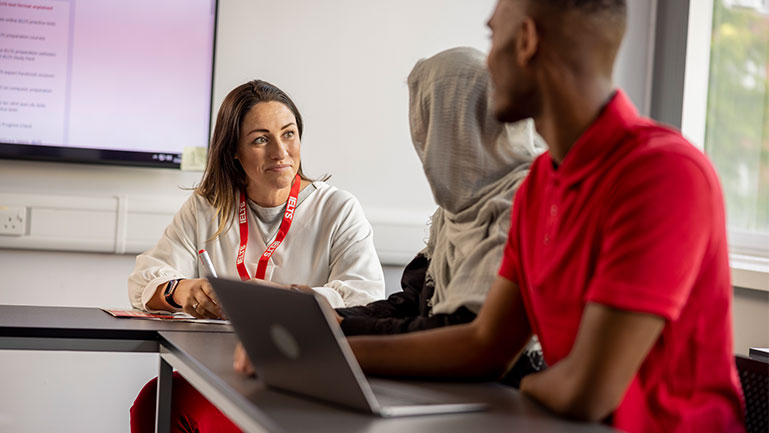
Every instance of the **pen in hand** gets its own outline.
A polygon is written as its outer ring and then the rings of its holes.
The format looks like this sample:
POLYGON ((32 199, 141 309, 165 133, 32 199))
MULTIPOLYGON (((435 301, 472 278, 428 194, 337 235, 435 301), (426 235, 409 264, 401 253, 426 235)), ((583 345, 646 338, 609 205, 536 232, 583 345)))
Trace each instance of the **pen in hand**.
POLYGON ((218 277, 214 267, 206 250, 201 248, 198 253, 201 262, 206 270, 207 274, 212 277, 216 278, 218 277))
MULTIPOLYGON (((200 249, 198 253, 201 262, 206 270, 207 276, 216 278, 218 277, 214 267, 208 254, 205 249, 200 249)), ((208 296, 215 305, 219 305, 213 293, 207 294, 208 296)), ((218 315, 219 313, 220 318, 225 319, 220 309, 218 315)))

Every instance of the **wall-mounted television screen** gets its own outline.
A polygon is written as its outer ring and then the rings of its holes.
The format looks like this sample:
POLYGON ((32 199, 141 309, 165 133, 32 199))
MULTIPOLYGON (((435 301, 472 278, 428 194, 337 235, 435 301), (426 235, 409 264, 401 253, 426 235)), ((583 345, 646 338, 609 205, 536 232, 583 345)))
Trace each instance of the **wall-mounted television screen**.
POLYGON ((0 0, 0 158, 80 162, 179 168, 184 147, 207 147, 210 126, 217 2, 213 0, 136 0, 126 1, 82 0, 0 0))

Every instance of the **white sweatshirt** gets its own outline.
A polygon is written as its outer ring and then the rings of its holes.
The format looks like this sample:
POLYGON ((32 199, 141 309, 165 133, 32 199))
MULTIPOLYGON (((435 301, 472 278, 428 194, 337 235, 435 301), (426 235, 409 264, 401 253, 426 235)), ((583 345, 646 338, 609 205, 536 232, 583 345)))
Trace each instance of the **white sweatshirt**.
MULTIPOLYGON (((334 308, 361 305, 383 298, 385 286, 383 272, 374 247, 372 229, 355 197, 323 182, 313 182, 317 189, 297 206, 292 224, 286 238, 269 260, 264 279, 283 284, 306 284, 325 297, 334 308)), ((219 277, 240 279, 236 266, 236 258, 240 243, 239 228, 236 220, 218 238, 208 241, 217 230, 216 210, 200 195, 193 193, 178 212, 155 247, 137 257, 135 270, 128 277, 128 292, 131 304, 136 308, 144 309, 161 283, 178 278, 198 278, 207 274, 197 258, 197 252, 203 248, 207 250, 219 277)), ((256 224, 257 214, 248 206, 249 237, 244 262, 249 273, 253 277, 256 271, 258 261, 271 239, 264 241, 256 224)))

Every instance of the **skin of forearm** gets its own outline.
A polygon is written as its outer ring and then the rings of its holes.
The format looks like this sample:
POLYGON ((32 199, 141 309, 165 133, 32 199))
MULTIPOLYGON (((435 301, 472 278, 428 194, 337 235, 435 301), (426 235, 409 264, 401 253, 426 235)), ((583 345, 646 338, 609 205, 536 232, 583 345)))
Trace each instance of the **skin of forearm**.
POLYGON ((370 374, 392 376, 415 377, 435 377, 482 380, 490 380, 498 378, 506 371, 518 351, 512 353, 504 348, 499 348, 479 337, 477 328, 472 323, 399 335, 385 336, 362 336, 349 338, 350 345, 363 370, 370 374))
POLYGON ((528 376, 522 381, 521 391, 542 403, 556 413, 584 420, 595 421, 603 419, 619 406, 626 391, 644 359, 662 331, 665 321, 662 317, 651 314, 626 311, 593 303, 587 303, 573 347, 567 356, 543 372, 528 376))
POLYGON ((157 287, 155 292, 150 300, 146 304, 147 308, 151 310, 161 310, 172 311, 177 310, 166 303, 163 297, 163 293, 166 283, 162 283, 157 287))
POLYGON ((390 336, 369 336, 351 337, 349 341, 353 351, 364 371, 371 374, 401 376, 486 380, 499 378, 510 366, 531 335, 531 331, 519 290, 513 282, 499 276, 492 285, 486 301, 475 319, 470 323, 390 336))

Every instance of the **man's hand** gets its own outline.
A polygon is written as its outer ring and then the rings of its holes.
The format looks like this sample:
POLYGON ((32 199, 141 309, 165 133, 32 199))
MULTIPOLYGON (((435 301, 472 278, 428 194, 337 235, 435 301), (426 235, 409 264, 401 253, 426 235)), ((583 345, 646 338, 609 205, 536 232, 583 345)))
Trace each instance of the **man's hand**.
POLYGON ((234 351, 233 360, 233 365, 234 369, 238 372, 250 376, 255 376, 255 371, 242 344, 238 342, 234 351))

